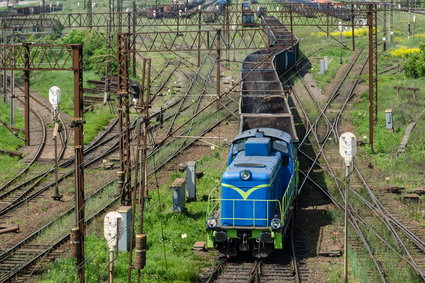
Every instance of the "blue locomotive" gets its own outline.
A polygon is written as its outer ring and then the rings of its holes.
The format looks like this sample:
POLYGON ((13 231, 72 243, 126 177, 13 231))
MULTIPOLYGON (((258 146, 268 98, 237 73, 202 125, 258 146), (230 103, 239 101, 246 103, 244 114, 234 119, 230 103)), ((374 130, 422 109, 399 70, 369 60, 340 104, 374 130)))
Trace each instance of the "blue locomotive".
POLYGON ((250 252, 257 257, 265 257, 275 249, 283 249, 283 238, 291 217, 294 201, 297 195, 298 171, 297 145, 298 140, 292 115, 286 95, 278 78, 294 65, 298 57, 298 40, 274 17, 262 16, 263 26, 271 41, 269 48, 249 54, 244 60, 242 67, 242 80, 239 113, 240 111, 240 132, 233 141, 230 150, 226 170, 222 176, 221 187, 210 194, 208 202, 207 221, 207 247, 216 249, 228 256, 235 256, 240 252, 250 252))

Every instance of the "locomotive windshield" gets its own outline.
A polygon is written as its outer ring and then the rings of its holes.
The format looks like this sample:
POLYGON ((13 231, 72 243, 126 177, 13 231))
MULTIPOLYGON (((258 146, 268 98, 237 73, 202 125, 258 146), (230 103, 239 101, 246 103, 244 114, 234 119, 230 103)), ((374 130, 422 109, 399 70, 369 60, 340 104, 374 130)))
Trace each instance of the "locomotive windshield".
MULTIPOLYGON (((286 142, 281 140, 273 139, 273 141, 272 146, 273 150, 288 154, 288 146, 286 142)), ((245 145, 246 139, 240 139, 242 140, 237 140, 233 145, 232 155, 233 154, 235 154, 240 151, 245 150, 245 145)))

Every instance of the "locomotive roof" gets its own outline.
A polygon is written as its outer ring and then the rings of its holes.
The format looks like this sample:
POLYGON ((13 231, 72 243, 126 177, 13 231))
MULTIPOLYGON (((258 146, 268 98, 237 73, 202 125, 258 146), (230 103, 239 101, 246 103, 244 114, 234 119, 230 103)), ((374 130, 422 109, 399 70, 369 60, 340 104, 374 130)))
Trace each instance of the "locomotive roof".
POLYGON ((253 174, 251 181, 258 182, 258 181, 271 182, 278 167, 280 163, 282 154, 280 152, 276 152, 275 154, 267 156, 246 156, 244 151, 241 151, 235 158, 223 174, 222 179, 222 183, 230 183, 234 185, 238 186, 238 184, 243 187, 247 185, 246 181, 240 180, 240 172, 247 169, 253 174))
POLYGON ((240 139, 243 139, 251 137, 255 137, 257 133, 263 133, 264 137, 271 137, 276 138, 283 141, 287 143, 291 143, 291 135, 283 131, 271 128, 254 128, 256 129, 251 129, 244 131, 236 136, 233 141, 234 142, 240 139))

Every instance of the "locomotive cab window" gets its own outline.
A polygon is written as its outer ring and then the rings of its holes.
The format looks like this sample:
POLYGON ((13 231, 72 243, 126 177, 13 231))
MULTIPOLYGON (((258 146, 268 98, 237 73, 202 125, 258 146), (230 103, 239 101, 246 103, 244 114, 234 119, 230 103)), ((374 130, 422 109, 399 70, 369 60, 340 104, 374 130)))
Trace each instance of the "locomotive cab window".
POLYGON ((274 140, 276 141, 273 141, 273 149, 277 151, 279 151, 286 154, 288 153, 288 146, 286 142, 278 140, 274 140))
POLYGON ((242 139, 244 140, 239 140, 233 144, 233 149, 232 154, 235 154, 240 151, 245 150, 245 144, 246 140, 242 139))

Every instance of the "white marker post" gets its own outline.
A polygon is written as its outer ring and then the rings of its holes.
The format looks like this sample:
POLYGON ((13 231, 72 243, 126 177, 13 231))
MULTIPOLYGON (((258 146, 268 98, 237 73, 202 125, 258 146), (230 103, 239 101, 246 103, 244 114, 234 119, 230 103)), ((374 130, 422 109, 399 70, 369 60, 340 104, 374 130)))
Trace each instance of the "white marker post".
POLYGON ((122 231, 122 227, 120 226, 122 222, 122 218, 121 214, 115 211, 112 211, 107 214, 104 219, 104 237, 106 238, 109 249, 110 256, 109 271, 109 283, 113 283, 114 269, 114 252, 117 247, 119 236, 120 231, 122 231))
POLYGON ((55 169, 54 167, 55 173, 55 191, 53 196, 51 197, 55 200, 61 200, 62 196, 59 192, 58 183, 58 179, 57 162, 58 164, 57 155, 57 137, 59 130, 59 125, 58 120, 60 108, 61 96, 61 90, 60 88, 56 86, 52 86, 49 90, 49 102, 51 103, 52 107, 53 120, 55 124, 53 133, 54 145, 54 163, 55 169))
POLYGON ((341 135, 339 139, 339 150, 340 154, 344 159, 346 167, 346 175, 345 198, 345 219, 344 252, 344 282, 347 283, 348 281, 348 221, 348 195, 349 183, 350 165, 356 153, 356 139, 355 135, 349 132, 346 132, 341 135))

